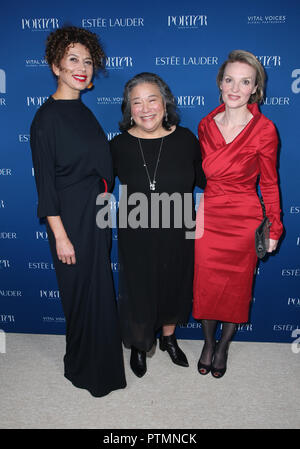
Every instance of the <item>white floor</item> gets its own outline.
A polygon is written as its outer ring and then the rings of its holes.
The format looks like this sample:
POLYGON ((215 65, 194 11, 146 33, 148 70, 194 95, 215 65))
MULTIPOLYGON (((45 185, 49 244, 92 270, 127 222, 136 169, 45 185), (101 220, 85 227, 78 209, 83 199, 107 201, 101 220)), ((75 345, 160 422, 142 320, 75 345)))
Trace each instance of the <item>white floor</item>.
POLYGON ((167 354, 160 351, 158 347, 152 357, 147 359, 148 371, 142 379, 137 378, 129 368, 130 351, 125 349, 124 353, 127 381, 127 388, 113 392, 102 398, 94 398, 87 391, 75 388, 64 378, 62 361, 65 347, 65 337, 54 335, 6 334, 6 353, 0 353, 0 429, 191 429, 291 429, 300 428, 300 354, 293 353, 289 344, 233 342, 230 347, 229 364, 226 375, 221 379, 214 379, 211 375, 203 376, 198 374, 196 367, 203 341, 179 340, 180 345, 189 359, 190 367, 185 368, 174 365, 167 354))

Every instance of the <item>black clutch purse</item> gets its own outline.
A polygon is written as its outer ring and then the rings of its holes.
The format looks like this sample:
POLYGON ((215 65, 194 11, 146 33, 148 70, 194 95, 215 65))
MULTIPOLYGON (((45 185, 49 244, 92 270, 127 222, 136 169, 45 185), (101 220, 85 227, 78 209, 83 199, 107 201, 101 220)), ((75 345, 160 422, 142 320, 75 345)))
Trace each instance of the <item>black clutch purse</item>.
POLYGON ((269 228, 270 230, 271 223, 266 215, 264 203, 262 198, 260 196, 260 201, 262 206, 263 214, 263 220, 255 231, 255 246, 257 257, 261 259, 266 255, 269 244, 269 228))

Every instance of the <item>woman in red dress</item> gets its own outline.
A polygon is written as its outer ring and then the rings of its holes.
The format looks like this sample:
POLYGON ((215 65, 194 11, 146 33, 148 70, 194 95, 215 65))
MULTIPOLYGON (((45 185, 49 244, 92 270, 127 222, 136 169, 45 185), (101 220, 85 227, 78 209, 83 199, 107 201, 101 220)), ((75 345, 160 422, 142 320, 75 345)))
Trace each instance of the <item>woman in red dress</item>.
POLYGON ((197 230, 195 244, 195 265, 193 317, 201 320, 205 341, 198 365, 198 371, 204 375, 210 372, 217 379, 225 374, 229 344, 236 330, 236 324, 248 321, 249 306, 252 296, 253 275, 257 261, 254 241, 255 231, 262 219, 262 209, 256 190, 256 184, 258 178, 268 217, 271 222, 269 252, 275 251, 282 232, 282 224, 280 220, 280 204, 276 166, 278 139, 274 124, 259 111, 258 104, 263 97, 265 74, 262 66, 253 54, 238 49, 229 54, 229 58, 220 68, 217 79, 222 104, 201 120, 198 131, 203 161, 203 168, 208 181, 198 209, 197 218, 197 230), (216 344, 215 335, 218 321, 222 322, 222 332, 220 340, 216 344))

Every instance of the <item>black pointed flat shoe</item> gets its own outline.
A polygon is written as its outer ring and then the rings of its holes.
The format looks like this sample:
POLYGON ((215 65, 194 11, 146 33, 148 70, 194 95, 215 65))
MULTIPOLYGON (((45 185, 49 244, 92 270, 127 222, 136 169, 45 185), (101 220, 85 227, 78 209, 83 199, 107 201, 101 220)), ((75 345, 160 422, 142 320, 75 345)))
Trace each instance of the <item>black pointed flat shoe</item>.
POLYGON ((179 347, 174 333, 170 336, 161 336, 160 339, 159 346, 162 351, 167 351, 170 356, 173 363, 179 365, 179 366, 188 367, 189 365, 188 361, 184 353, 179 347))
POLYGON ((135 375, 140 378, 143 377, 147 370, 146 361, 146 352, 144 351, 140 351, 134 347, 131 348, 130 366, 135 375))

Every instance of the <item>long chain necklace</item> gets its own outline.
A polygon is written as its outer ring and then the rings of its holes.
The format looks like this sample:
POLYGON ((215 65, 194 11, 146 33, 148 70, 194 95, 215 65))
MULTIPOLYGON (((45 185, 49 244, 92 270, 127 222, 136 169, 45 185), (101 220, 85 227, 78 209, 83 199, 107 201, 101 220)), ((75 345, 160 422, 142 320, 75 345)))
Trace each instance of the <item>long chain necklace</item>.
POLYGON ((158 166, 160 159, 164 137, 162 137, 160 145, 158 157, 157 159, 153 177, 153 178, 152 182, 151 180, 148 169, 145 159, 141 143, 139 138, 138 137, 139 146, 141 153, 143 161, 143 164, 145 168, 149 182, 149 186, 151 191, 155 191, 156 187, 155 185, 156 183, 156 175, 158 166))

